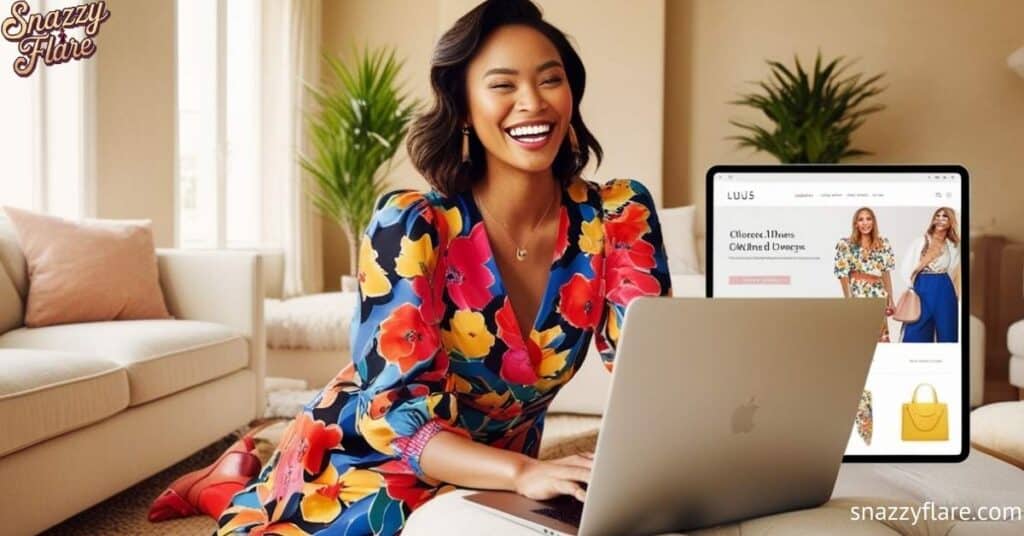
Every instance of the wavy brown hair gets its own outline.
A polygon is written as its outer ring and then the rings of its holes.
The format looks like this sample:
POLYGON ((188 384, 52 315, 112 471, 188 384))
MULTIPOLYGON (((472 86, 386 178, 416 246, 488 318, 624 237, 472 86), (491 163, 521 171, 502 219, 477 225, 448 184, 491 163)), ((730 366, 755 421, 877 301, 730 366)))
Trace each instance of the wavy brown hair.
POLYGON ((410 127, 407 146, 411 162, 433 188, 446 195, 468 190, 473 183, 481 179, 486 171, 485 149, 471 129, 469 137, 470 161, 462 162, 462 126, 466 121, 468 106, 465 79, 466 68, 488 35, 505 25, 523 25, 535 29, 549 39, 560 54, 572 94, 573 112, 570 123, 576 134, 580 153, 578 159, 574 157, 567 136, 563 139, 552 165, 553 175, 565 185, 586 166, 592 150, 600 164, 604 154, 601 146, 583 122, 580 109, 585 87, 586 73, 582 61, 563 32, 543 19, 541 11, 530 0, 487 0, 463 16, 439 39, 432 56, 430 77, 434 100, 431 109, 415 119, 410 127))
POLYGON ((956 213, 951 207, 939 207, 933 214, 928 228, 926 232, 930 236, 934 233, 935 229, 934 219, 942 212, 945 212, 949 222, 949 228, 946 235, 946 239, 953 243, 954 245, 959 246, 960 242, 959 234, 957 230, 958 224, 956 213))
POLYGON ((870 237, 870 245, 868 249, 878 249, 882 247, 877 217, 872 209, 868 207, 861 207, 855 212, 851 223, 852 227, 850 238, 851 245, 859 245, 861 240, 860 236, 861 234, 857 226, 857 221, 860 215, 866 212, 871 216, 872 222, 872 229, 870 237))

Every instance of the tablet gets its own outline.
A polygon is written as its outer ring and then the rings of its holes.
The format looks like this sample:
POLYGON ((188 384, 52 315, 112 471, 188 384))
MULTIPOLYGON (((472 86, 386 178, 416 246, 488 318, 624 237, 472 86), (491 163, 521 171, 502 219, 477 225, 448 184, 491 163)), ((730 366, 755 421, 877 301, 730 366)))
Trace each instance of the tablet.
MULTIPOLYGON (((883 297, 892 302, 878 321, 879 338, 843 459, 849 462, 953 462, 965 460, 969 447, 968 299, 969 263, 969 180, 966 168, 956 165, 777 165, 755 166, 714 166, 707 172, 707 296, 748 298, 883 297)), ((821 358, 830 358, 825 348, 821 358)))

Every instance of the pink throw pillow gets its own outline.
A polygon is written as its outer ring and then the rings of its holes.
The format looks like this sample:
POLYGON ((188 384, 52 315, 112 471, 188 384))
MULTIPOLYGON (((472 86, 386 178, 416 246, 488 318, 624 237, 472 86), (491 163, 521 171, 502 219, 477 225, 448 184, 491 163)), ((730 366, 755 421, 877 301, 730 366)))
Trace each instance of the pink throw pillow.
POLYGON ((140 319, 162 319, 170 317, 161 291, 154 242, 148 221, 125 222, 112 220, 87 220, 77 222, 9 207, 3 207, 15 229, 28 266, 29 288, 26 306, 25 325, 30 328, 58 324, 97 321, 140 319))

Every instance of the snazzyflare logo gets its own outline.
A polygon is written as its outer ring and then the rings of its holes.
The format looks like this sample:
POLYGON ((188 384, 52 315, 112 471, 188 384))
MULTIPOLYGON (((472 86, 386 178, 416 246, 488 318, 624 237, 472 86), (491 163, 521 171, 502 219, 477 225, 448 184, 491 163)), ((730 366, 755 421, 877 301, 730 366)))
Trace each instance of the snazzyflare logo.
POLYGON ((22 77, 28 77, 34 72, 41 59, 46 66, 90 58, 96 51, 95 36, 99 33, 100 25, 111 17, 104 1, 94 2, 57 9, 46 12, 32 13, 28 1, 18 0, 11 5, 10 16, 2 21, 2 34, 5 39, 16 44, 19 54, 13 64, 14 73, 22 77), (80 40, 67 33, 74 28, 82 28, 85 36, 80 40))

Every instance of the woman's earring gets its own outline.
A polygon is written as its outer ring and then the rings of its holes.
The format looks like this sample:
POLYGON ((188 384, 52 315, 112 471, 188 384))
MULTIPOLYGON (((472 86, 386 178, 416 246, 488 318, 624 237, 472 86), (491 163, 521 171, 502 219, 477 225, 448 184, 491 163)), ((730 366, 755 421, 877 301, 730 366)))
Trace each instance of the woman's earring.
POLYGON ((569 127, 568 134, 571 150, 573 154, 575 167, 579 168, 581 163, 581 155, 578 140, 574 128, 570 123, 569 127))
POLYGON ((469 135, 469 130, 468 126, 462 126, 462 162, 466 163, 470 162, 469 135))

